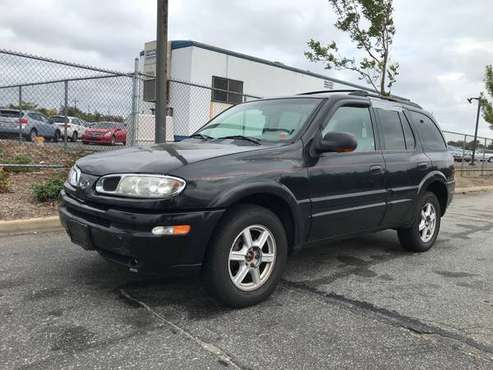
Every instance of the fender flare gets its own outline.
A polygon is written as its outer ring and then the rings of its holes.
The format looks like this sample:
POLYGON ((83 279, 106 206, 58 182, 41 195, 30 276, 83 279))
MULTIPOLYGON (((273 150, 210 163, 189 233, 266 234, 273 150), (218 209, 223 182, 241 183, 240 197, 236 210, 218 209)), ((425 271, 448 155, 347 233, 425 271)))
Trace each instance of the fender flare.
POLYGON ((418 195, 422 193, 423 189, 425 189, 429 184, 433 182, 438 181, 442 183, 446 186, 447 182, 447 180, 445 176, 442 172, 436 170, 427 174, 422 180, 418 186, 418 191, 417 193, 418 195))
POLYGON ((275 196, 282 199, 288 206, 292 217, 294 230, 293 241, 293 249, 297 249, 297 247, 303 243, 303 235, 305 235, 305 222, 302 211, 300 207, 300 203, 296 198, 289 188, 276 182, 256 182, 254 183, 248 183, 239 185, 219 194, 210 204, 211 208, 227 208, 247 197, 255 195, 266 195, 275 196))
POLYGON ((448 190, 448 183, 447 179, 443 173, 439 171, 432 171, 423 178, 418 187, 417 197, 419 197, 430 184, 437 182, 441 183, 445 189, 446 198, 444 204, 444 208, 442 211, 442 217, 446 211, 446 207, 449 203, 449 199, 451 195, 448 190))

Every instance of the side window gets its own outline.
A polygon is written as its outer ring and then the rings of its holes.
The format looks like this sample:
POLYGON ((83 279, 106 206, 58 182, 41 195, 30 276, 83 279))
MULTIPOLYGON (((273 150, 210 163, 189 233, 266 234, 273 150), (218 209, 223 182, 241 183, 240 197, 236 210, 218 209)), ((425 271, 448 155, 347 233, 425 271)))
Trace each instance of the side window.
POLYGON ((406 117, 402 114, 399 114, 404 131, 404 133, 406 145, 407 150, 411 150, 415 149, 416 145, 416 143, 414 135, 409 122, 406 117))
POLYGON ((35 120, 39 121, 40 119, 36 113, 28 113, 28 117, 34 120, 35 120))
POLYGON ((376 111, 379 117, 380 125, 384 141, 384 145, 386 150, 406 151, 406 146, 403 129, 401 123, 398 112, 377 108, 376 111))
POLYGON ((352 107, 348 106, 339 108, 322 131, 323 136, 330 132, 344 132, 353 134, 357 140, 357 147, 355 152, 362 152, 375 151, 375 144, 374 133, 371 121, 369 109, 360 107, 352 107))
POLYGON ((425 115, 420 113, 414 112, 410 112, 411 117, 415 125, 419 131, 423 144, 425 151, 443 151, 447 150, 447 148, 443 137, 435 123, 431 119, 425 115))

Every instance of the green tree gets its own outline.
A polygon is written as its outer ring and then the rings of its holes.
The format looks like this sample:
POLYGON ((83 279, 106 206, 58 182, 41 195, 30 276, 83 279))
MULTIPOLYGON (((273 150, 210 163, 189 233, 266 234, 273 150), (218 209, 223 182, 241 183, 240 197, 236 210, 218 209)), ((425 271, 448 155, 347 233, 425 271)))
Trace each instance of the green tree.
MULTIPOLYGON (((481 93, 481 104, 483 117, 486 122, 490 124, 490 128, 493 129, 493 104, 487 99, 487 95, 485 93, 481 93)), ((493 65, 487 65, 485 73, 485 85, 487 93, 491 97, 493 97, 493 65)))
POLYGON ((327 69, 348 70, 355 72, 359 75, 359 79, 367 82, 378 92, 384 95, 388 95, 399 74, 399 63, 391 63, 391 48, 396 30, 393 17, 393 0, 328 0, 337 16, 335 27, 348 34, 351 41, 355 44, 357 49, 363 52, 364 56, 358 60, 354 57, 348 57, 341 55, 337 44, 333 41, 324 46, 321 42, 311 39, 308 43, 309 51, 305 52, 307 59, 313 62, 324 62, 327 69))

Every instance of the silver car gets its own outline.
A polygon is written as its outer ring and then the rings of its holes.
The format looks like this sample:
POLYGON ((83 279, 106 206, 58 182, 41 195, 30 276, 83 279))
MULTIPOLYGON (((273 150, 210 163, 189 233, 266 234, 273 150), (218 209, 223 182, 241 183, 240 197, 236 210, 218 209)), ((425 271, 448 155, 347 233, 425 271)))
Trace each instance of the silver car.
POLYGON ((21 136, 31 141, 33 141, 35 137, 40 136, 55 142, 59 141, 61 136, 61 132, 58 127, 50 122, 47 117, 40 113, 35 111, 13 109, 7 108, 2 108, 0 111, 0 137, 17 137, 21 136))

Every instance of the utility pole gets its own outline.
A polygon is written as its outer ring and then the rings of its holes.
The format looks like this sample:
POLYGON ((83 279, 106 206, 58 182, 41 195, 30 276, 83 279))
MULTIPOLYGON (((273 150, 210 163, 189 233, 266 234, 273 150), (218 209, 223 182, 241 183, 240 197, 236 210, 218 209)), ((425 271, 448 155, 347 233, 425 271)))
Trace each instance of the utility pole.
POLYGON ((469 98, 467 100, 471 105, 473 100, 477 100, 478 102, 476 120, 475 128, 475 132, 473 146, 473 150, 471 162, 471 165, 475 165, 475 158, 477 143, 477 139, 479 122, 481 106, 481 97, 469 98))
POLYGON ((156 54, 157 58, 156 65, 156 103, 155 126, 155 143, 163 143, 166 139, 166 110, 168 101, 167 94, 167 54, 168 32, 168 0, 157 0, 157 37, 156 54))

